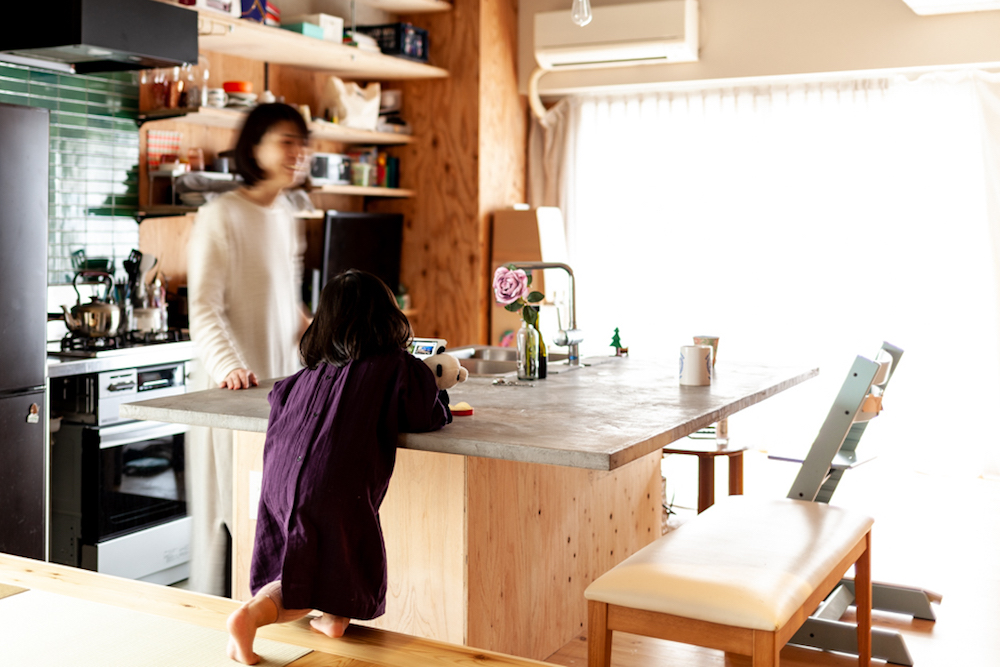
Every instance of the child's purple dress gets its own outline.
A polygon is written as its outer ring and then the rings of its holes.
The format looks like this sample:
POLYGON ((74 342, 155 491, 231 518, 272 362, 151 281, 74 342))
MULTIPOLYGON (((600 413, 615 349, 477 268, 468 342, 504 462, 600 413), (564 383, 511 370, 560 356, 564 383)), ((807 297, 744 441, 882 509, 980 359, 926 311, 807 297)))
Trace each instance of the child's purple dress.
POLYGON ((262 487, 251 570, 251 588, 254 593, 269 582, 281 579, 284 605, 286 609, 314 609, 355 619, 371 619, 384 613, 387 580, 384 544, 378 515, 394 466, 398 433, 435 431, 451 421, 447 393, 438 391, 432 371, 423 362, 402 350, 337 367, 323 364, 314 370, 305 369, 276 383, 268 396, 271 407, 264 451, 262 487))

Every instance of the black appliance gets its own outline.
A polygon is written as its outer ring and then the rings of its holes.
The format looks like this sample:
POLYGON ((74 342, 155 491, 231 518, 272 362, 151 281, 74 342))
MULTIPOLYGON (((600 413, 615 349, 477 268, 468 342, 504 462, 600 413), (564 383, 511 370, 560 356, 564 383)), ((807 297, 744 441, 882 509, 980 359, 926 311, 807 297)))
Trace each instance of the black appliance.
POLYGON ((46 438, 49 424, 46 400, 46 320, 49 133, 49 113, 46 109, 0 104, 0 527, 0 552, 44 560, 46 556, 46 438))
POLYGON ((394 293, 398 293, 402 242, 403 218, 402 214, 381 213, 343 212, 330 210, 326 212, 325 218, 323 262, 322 267, 322 285, 326 284, 333 276, 350 269, 364 270, 377 276, 384 281, 394 293))
POLYGON ((51 0, 45 4, 45 16, 26 21, 8 20, 0 22, 0 52, 28 58, 73 64, 77 73, 146 69, 196 63, 198 59, 198 13, 184 8, 150 0, 51 0))

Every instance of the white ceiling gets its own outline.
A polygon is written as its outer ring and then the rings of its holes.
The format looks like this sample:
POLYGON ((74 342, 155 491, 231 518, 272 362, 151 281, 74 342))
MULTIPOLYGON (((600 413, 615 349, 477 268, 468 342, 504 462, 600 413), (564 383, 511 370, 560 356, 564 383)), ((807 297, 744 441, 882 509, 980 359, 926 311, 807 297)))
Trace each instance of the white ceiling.
POLYGON ((920 15, 943 14, 995 10, 1000 10, 1000 0, 903 0, 914 12, 920 15))

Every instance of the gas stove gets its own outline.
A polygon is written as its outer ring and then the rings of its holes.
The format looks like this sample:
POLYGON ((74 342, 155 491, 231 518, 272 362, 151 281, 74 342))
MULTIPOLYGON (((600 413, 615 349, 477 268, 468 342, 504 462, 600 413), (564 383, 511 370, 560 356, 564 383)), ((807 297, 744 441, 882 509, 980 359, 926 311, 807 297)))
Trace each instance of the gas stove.
POLYGON ((190 335, 186 329, 172 329, 164 332, 146 332, 132 331, 117 336, 97 337, 87 337, 69 333, 58 343, 58 349, 52 349, 48 351, 49 356, 66 359, 90 359, 110 357, 132 354, 139 348, 164 344, 190 341, 190 335))

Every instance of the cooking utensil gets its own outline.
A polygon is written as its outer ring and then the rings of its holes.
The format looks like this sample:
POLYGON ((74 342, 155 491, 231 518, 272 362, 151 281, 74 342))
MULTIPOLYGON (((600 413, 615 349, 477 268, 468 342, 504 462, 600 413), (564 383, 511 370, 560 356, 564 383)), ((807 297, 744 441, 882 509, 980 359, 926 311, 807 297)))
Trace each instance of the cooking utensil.
POLYGON ((129 284, 130 292, 134 293, 139 272, 139 267, 142 257, 142 253, 134 248, 130 253, 127 259, 123 261, 123 266, 129 278, 129 284))
POLYGON ((74 277, 73 286, 77 296, 77 304, 70 310, 63 304, 64 319, 69 329, 85 336, 94 338, 112 335, 118 332, 121 315, 121 311, 118 305, 109 302, 113 286, 113 279, 110 274, 103 272, 80 271, 74 277), (82 277, 93 277, 107 286, 103 300, 98 296, 91 297, 91 302, 87 304, 80 304, 80 295, 77 282, 82 277))
POLYGON ((147 274, 157 263, 157 258, 149 254, 143 254, 139 263, 139 279, 143 282, 147 282, 145 278, 147 274))

